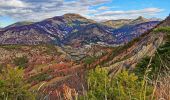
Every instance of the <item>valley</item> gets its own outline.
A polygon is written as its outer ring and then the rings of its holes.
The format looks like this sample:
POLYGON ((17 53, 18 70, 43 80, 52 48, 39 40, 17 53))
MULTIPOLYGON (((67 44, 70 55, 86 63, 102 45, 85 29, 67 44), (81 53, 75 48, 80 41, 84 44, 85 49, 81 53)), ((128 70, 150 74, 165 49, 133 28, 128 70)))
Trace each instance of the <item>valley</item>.
MULTIPOLYGON (((17 67, 24 70, 24 75, 23 75, 25 82, 30 83, 29 91, 34 91, 37 100, 42 100, 43 98, 46 100, 77 100, 76 97, 86 96, 85 93, 86 91, 88 96, 89 84, 87 80, 87 76, 89 71, 94 70, 100 66, 100 69, 103 69, 107 71, 107 76, 112 77, 116 77, 120 73, 125 70, 131 71, 135 70, 136 66, 146 57, 154 57, 159 47, 166 43, 169 36, 167 31, 158 31, 156 34, 156 29, 164 27, 170 27, 170 16, 163 21, 157 20, 152 20, 141 17, 141 16, 136 19, 125 19, 108 21, 100 23, 77 14, 66 14, 62 16, 58 16, 51 18, 38 22, 21 22, 13 24, 4 28, 0 30, 0 68, 8 68, 7 66, 17 67)), ((169 64, 169 60, 167 60, 166 64, 169 64)), ((97 100, 95 99, 89 99, 92 100, 97 100)), ((169 49, 166 50, 169 52, 169 49)), ((166 66, 169 68, 169 65, 166 66)))

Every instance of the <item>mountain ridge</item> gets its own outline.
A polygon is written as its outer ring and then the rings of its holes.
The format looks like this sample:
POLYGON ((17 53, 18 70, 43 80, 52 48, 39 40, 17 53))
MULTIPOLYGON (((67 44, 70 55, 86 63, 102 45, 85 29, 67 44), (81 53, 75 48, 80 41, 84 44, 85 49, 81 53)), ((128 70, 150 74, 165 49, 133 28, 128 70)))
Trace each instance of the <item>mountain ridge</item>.
MULTIPOLYGON (((115 41, 116 34, 120 36, 117 39, 122 37, 122 39, 126 38, 120 34, 129 36, 128 40, 126 41, 129 41, 137 36, 141 35, 142 31, 140 34, 133 37, 132 38, 130 34, 134 32, 136 34, 138 34, 138 31, 135 32, 135 29, 133 32, 125 33, 114 33, 115 29, 109 26, 104 25, 100 23, 98 23, 90 19, 88 19, 80 15, 69 13, 71 14, 66 14, 62 16, 58 16, 54 17, 38 22, 20 25, 13 26, 2 29, 0 33, 0 44, 24 44, 35 45, 44 43, 49 44, 64 45, 65 41, 67 41, 67 40, 71 42, 71 40, 68 40, 70 36, 75 43, 79 41, 75 41, 78 40, 82 40, 80 41, 80 45, 81 47, 83 42, 86 42, 82 39, 89 39, 87 40, 92 42, 87 42, 86 44, 92 43, 103 42, 106 44, 110 44, 114 45, 116 44, 113 43, 118 43, 116 45, 123 44, 124 41, 120 42, 115 41), (87 33, 87 30, 91 37, 90 39, 81 33, 87 33), (109 37, 108 40, 103 36, 107 33, 109 37), (96 38, 97 41, 94 41, 93 38, 96 38), (77 36, 74 34, 76 32, 77 36), (92 27, 94 28, 89 28, 92 27), (97 31, 100 30, 102 31, 97 31)), ((147 31, 147 30, 152 28, 153 25, 154 26, 160 22, 156 22, 155 24, 150 23, 142 24, 146 26, 148 25, 151 26, 151 27, 145 27, 143 30, 141 26, 141 30, 147 31)), ((128 30, 130 30, 130 28, 128 27, 124 27, 128 30)), ((136 23, 133 27, 135 27, 136 23)))
POLYGON ((109 20, 101 23, 108 26, 111 26, 113 28, 118 28, 128 25, 132 25, 139 24, 151 21, 160 21, 160 19, 155 18, 149 19, 142 17, 144 16, 140 16, 135 19, 123 19, 113 20, 109 20))

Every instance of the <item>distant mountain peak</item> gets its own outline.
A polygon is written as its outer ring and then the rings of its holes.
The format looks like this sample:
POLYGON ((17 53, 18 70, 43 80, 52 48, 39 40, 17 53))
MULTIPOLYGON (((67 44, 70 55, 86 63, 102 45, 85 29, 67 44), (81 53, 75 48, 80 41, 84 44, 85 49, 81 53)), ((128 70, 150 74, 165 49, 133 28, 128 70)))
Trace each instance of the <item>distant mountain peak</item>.
POLYGON ((147 21, 149 20, 143 17, 144 16, 140 16, 134 20, 138 20, 143 21, 147 21))
POLYGON ((62 15, 66 18, 74 18, 87 19, 79 14, 72 13, 69 13, 62 15))
POLYGON ((63 15, 64 19, 66 19, 68 21, 79 20, 80 22, 80 20, 84 22, 96 23, 94 20, 88 19, 79 14, 72 13, 68 13, 63 15))
POLYGON ((146 19, 142 16, 140 16, 136 19, 146 19))
POLYGON ((133 25, 142 23, 147 22, 150 20, 143 17, 144 16, 139 16, 139 17, 130 22, 130 24, 132 24, 133 25))

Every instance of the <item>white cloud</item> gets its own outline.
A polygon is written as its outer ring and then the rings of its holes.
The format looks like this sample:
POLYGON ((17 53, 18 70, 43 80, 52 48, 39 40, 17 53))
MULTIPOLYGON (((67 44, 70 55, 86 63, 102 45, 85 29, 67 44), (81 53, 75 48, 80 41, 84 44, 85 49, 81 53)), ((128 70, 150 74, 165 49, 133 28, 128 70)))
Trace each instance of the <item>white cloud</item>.
POLYGON ((27 4, 20 0, 1 0, 0 3, 0 7, 27 7, 27 4))
POLYGON ((143 9, 135 10, 119 11, 111 11, 111 10, 100 13, 95 14, 92 18, 97 20, 100 21, 114 19, 114 20, 117 19, 133 19, 139 16, 151 16, 156 15, 156 14, 161 12, 165 10, 157 8, 156 8, 147 8, 143 9))
POLYGON ((59 0, 23 0, 9 0, 5 1, 5 0, 3 2, 4 6, 0 6, 0 15, 9 15, 15 18, 15 19, 22 20, 40 20, 51 17, 62 15, 66 13, 77 13, 82 15, 86 17, 89 17, 89 14, 93 14, 97 12, 97 10, 91 9, 90 8, 91 6, 95 6, 101 4, 106 3, 111 0, 73 0, 69 1, 59 0), (17 2, 16 5, 12 5, 13 2, 14 4, 14 1, 17 2), (8 8, 8 7, 12 7, 13 8, 8 8), (12 4, 7 4, 10 3, 12 4), (28 5, 30 6, 25 6, 28 5))
POLYGON ((145 15, 145 14, 149 15, 153 14, 152 15, 162 11, 164 10, 157 8, 147 8, 139 10, 119 11, 113 11, 109 9, 113 8, 117 6, 108 7, 104 6, 101 4, 108 3, 113 0, 66 0, 68 1, 60 0, 1 0, 0 3, 0 16, 10 16, 20 21, 25 20, 32 20, 37 21, 56 16, 62 15, 66 13, 75 13, 80 14, 85 17, 94 19, 99 20, 111 19, 122 18, 122 14, 123 15, 125 19, 126 15, 128 17, 126 18, 133 17, 140 15, 145 15), (96 6, 100 6, 98 8, 94 9, 91 8, 96 6))
POLYGON ((146 9, 136 10, 122 11, 108 11, 98 14, 95 15, 98 16, 106 16, 119 15, 131 15, 135 14, 133 15, 138 14, 152 14, 157 13, 163 11, 163 9, 155 8, 144 8, 146 9))

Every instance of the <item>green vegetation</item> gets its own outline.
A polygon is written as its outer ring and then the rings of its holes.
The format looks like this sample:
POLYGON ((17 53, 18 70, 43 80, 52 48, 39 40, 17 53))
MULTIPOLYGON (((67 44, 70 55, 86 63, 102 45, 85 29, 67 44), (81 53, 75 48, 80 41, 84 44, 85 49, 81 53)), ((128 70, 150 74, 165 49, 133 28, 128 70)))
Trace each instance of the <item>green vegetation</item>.
POLYGON ((71 22, 70 21, 67 25, 71 27, 73 26, 73 23, 71 22))
MULTIPOLYGON (((170 67, 170 37, 169 39, 170 33, 170 27, 160 27, 162 28, 158 28, 153 31, 158 32, 163 32, 167 34, 165 43, 157 49, 156 54, 155 52, 155 56, 153 56, 151 61, 150 64, 149 69, 150 71, 148 73, 149 78, 154 79, 155 79, 158 74, 164 75, 165 74, 169 71, 170 67)), ((133 71, 137 74, 136 75, 140 76, 143 75, 147 68, 145 67, 148 65, 151 58, 149 57, 144 58, 139 64, 138 62, 136 69, 133 71)))
POLYGON ((32 81, 36 82, 39 82, 47 80, 51 78, 51 76, 47 73, 51 71, 51 70, 46 71, 48 72, 44 72, 31 77, 28 81, 29 82, 34 82, 32 81))
POLYGON ((24 71, 23 70, 18 68, 14 68, 10 66, 8 66, 3 69, 2 73, 0 73, 0 100, 34 100, 35 98, 33 94, 29 91, 28 90, 30 86, 30 85, 25 82, 23 77, 24 73, 24 71))
MULTIPOLYGON (((120 73, 112 79, 108 76, 108 74, 107 70, 97 67, 96 69, 89 71, 87 77, 88 89, 87 94, 82 98, 93 100, 103 100, 107 98, 107 99, 116 100, 149 100, 149 99, 153 100, 155 96, 155 92, 157 87, 158 81, 161 82, 161 79, 166 76, 169 75, 170 63, 170 27, 160 27, 162 28, 155 29, 154 32, 162 32, 167 33, 166 35, 164 44, 157 49, 154 56, 152 57, 146 57, 139 62, 134 70, 130 72, 126 71, 124 71, 120 73)), ((130 45, 132 45, 135 41, 139 41, 137 39, 128 44, 127 46, 121 47, 116 48, 114 51, 119 51, 118 53, 122 51, 121 50, 125 49, 130 45)), ((168 87, 164 87, 163 91, 168 89, 168 87)), ((112 56, 116 55, 117 53, 113 53, 112 56)), ((165 85, 163 86, 167 86, 167 84, 163 84, 165 85)), ((90 59, 91 62, 94 61, 90 59)), ((167 81, 163 80, 167 83, 168 79, 167 81)))
POLYGON ((0 72, 1 74, 4 66, 1 64, 0 65, 0 72))
POLYGON ((104 69, 97 67, 96 69, 92 70, 89 71, 87 77, 88 90, 86 95, 80 98, 82 98, 90 100, 106 100, 104 99, 113 100, 142 100, 147 99, 151 96, 152 92, 152 86, 147 85, 146 90, 143 90, 142 83, 144 81, 139 80, 137 76, 133 73, 128 73, 128 71, 124 71, 120 73, 115 77, 113 79, 108 76, 108 71, 104 69), (141 94, 142 96, 142 97, 140 96, 141 94))
POLYGON ((13 60, 14 64, 20 68, 26 68, 26 66, 28 62, 28 58, 25 56, 21 57, 18 57, 13 60))
MULTIPOLYGON (((57 47, 56 47, 53 45, 47 44, 49 45, 41 45, 46 48, 43 49, 45 49, 45 53, 47 53, 49 55, 61 55, 63 53, 59 52, 58 53, 57 47)), ((40 47, 41 47, 41 46, 40 45, 40 47)))
POLYGON ((157 32, 155 33, 160 32, 170 33, 170 27, 162 27, 154 29, 154 32, 157 32))
POLYGON ((108 76, 108 72, 105 70, 98 67, 94 70, 89 71, 87 78, 88 83, 88 87, 87 98, 91 100, 104 100, 105 96, 107 96, 107 98, 112 91, 110 87, 110 84, 109 84, 111 80, 108 76))
POLYGON ((7 50, 19 50, 21 47, 21 45, 1 45, 0 47, 1 47, 7 50))
POLYGON ((166 37, 168 43, 170 43, 170 27, 169 26, 167 27, 162 27, 154 29, 154 32, 157 33, 161 32, 166 33, 167 36, 166 37))
POLYGON ((157 94, 158 95, 154 95, 158 98, 158 97, 169 98, 169 94, 166 93, 166 91, 169 91, 169 78, 166 78, 170 76, 170 27, 161 27, 156 29, 155 28, 154 32, 158 33, 162 32, 167 34, 166 35, 164 39, 165 41, 162 46, 159 47, 156 51, 154 56, 150 57, 146 57, 139 62, 133 72, 142 80, 146 80, 153 84, 154 84, 154 90, 152 94, 152 99, 154 94, 155 93, 157 89, 157 94), (146 77, 141 77, 144 75, 146 77), (157 88, 158 88, 159 88, 158 91, 157 88))
POLYGON ((86 57, 84 60, 84 63, 88 65, 89 64, 93 63, 97 58, 98 57, 92 56, 88 56, 90 57, 86 57))

